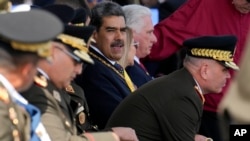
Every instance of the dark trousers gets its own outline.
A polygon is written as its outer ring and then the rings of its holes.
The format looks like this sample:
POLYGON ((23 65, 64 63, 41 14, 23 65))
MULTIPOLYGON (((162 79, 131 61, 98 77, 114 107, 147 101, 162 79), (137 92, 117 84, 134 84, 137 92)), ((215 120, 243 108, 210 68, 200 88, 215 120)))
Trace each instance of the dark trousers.
POLYGON ((213 112, 205 111, 203 111, 203 114, 200 128, 199 133, 200 134, 213 139, 213 141, 222 141, 221 136, 220 128, 219 125, 219 121, 217 113, 213 112))

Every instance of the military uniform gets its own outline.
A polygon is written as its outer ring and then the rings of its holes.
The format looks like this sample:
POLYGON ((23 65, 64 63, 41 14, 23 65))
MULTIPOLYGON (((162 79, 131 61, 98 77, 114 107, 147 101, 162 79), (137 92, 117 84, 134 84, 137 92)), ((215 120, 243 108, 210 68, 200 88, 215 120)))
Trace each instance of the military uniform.
MULTIPOLYGON (((56 78, 53 79, 47 74, 56 73, 46 69, 43 70, 43 65, 47 65, 47 68, 51 67, 49 63, 45 61, 43 61, 44 64, 38 69, 39 73, 35 78, 35 82, 29 90, 23 93, 23 96, 31 103, 37 106, 40 110, 42 114, 41 119, 48 133, 52 140, 68 141, 72 141, 103 140, 115 141, 116 139, 112 132, 100 133, 102 132, 94 133, 86 133, 78 135, 76 130, 75 123, 75 116, 74 112, 71 107, 78 107, 77 103, 71 100, 70 96, 68 95, 64 89, 56 87, 55 83, 57 82, 56 78), (44 71, 47 70, 48 72, 44 71)), ((86 32, 86 28, 66 25, 63 33, 56 37, 55 42, 59 43, 65 46, 65 53, 72 58, 73 63, 77 63, 77 65, 82 63, 86 63, 93 64, 93 61, 87 53, 86 43, 84 41, 81 37, 86 32)))
POLYGON ((29 76, 26 77, 24 73, 20 73, 24 69, 29 72, 33 72, 35 68, 27 68, 26 65, 34 65, 39 60, 25 60, 26 56, 34 59, 46 58, 50 55, 50 43, 51 39, 57 36, 63 29, 62 23, 53 15, 41 10, 33 10, 26 12, 0 14, 0 36, 1 34, 0 43, 1 60, 0 77, 0 121, 1 127, 0 140, 8 141, 12 140, 17 141, 21 140, 22 141, 51 141, 44 127, 40 121, 40 111, 35 107, 27 102, 16 90, 22 90, 28 87, 25 83, 29 84, 33 76, 30 76, 29 80, 27 80, 29 76), (20 59, 20 62, 15 59, 19 57, 25 57, 20 59), (44 29, 49 30, 44 33, 44 29), (44 19, 41 22, 40 18, 44 19))
POLYGON ((71 102, 71 106, 74 111, 75 118, 77 130, 79 135, 80 134, 83 133, 87 131, 98 131, 98 129, 97 125, 93 125, 89 111, 89 108, 85 97, 84 92, 81 87, 76 84, 73 81, 69 86, 65 88, 65 90, 70 96, 72 101, 71 102))
POLYGON ((30 119, 28 114, 24 109, 17 105, 12 100, 10 94, 12 94, 8 92, 12 91, 8 89, 3 85, 3 81, 1 80, 5 79, 5 81, 7 81, 1 74, 0 77, 0 125, 2 126, 0 134, 0 140, 3 141, 9 141, 13 140, 14 141, 19 140, 26 141, 30 139, 29 133, 30 125, 30 119))
MULTIPOLYGON (((73 112, 71 109, 70 104, 70 97, 65 91, 57 89, 44 75, 40 74, 38 74, 37 79, 36 77, 35 82, 31 88, 27 91, 23 93, 23 95, 28 101, 36 106, 41 110, 42 114, 41 119, 48 133, 52 140, 69 141, 80 141, 89 140, 83 135, 79 136, 77 135, 74 121, 73 112)), ((95 136, 100 136, 104 138, 106 138, 111 141, 114 140, 110 133, 105 133, 105 135, 100 134, 95 136)))
MULTIPOLYGON (((170 74, 156 79, 149 82, 135 91, 134 93, 122 101, 120 105, 116 109, 110 118, 107 127, 122 126, 134 128, 140 141, 194 141, 194 137, 198 133, 200 126, 204 102, 205 100, 201 89, 212 89, 206 84, 200 85, 201 79, 195 79, 201 76, 195 77, 194 73, 202 73, 198 71, 189 69, 194 66, 198 69, 203 68, 195 64, 189 65, 194 62, 189 62, 187 63, 185 67, 170 74)), ((187 55, 199 58, 213 59, 225 67, 237 70, 238 66, 233 61, 233 55, 236 42, 236 36, 203 36, 187 40, 183 44, 187 49, 187 55)))

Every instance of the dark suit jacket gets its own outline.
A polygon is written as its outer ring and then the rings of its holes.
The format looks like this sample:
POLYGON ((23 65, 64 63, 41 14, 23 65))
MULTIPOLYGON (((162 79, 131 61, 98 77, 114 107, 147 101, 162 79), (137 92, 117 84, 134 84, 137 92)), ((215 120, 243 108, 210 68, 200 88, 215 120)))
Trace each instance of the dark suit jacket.
POLYGON ((134 128, 137 134, 140 141, 193 141, 194 137, 198 130, 202 114, 202 102, 194 87, 196 84, 193 78, 189 72, 185 69, 181 69, 167 76, 164 76, 151 81, 138 89, 123 101, 117 108, 112 115, 108 123, 107 122, 107 127, 122 126, 134 128))
POLYGON ((126 70, 132 81, 138 88, 144 84, 150 81, 151 79, 152 81, 152 78, 136 61, 134 61, 134 65, 132 66, 128 66, 126 69, 126 70))
POLYGON ((89 53, 93 59, 94 59, 95 63, 94 65, 88 65, 84 70, 82 74, 77 77, 75 82, 80 86, 83 88, 89 106, 91 117, 92 115, 93 123, 97 125, 98 125, 99 129, 103 129, 105 127, 106 123, 113 111, 117 106, 125 97, 131 93, 131 92, 124 79, 119 75, 112 69, 113 65, 102 56, 91 48, 90 47, 90 52, 91 52, 96 56, 100 59, 98 59, 89 53), (98 60, 101 59, 102 61, 98 60))

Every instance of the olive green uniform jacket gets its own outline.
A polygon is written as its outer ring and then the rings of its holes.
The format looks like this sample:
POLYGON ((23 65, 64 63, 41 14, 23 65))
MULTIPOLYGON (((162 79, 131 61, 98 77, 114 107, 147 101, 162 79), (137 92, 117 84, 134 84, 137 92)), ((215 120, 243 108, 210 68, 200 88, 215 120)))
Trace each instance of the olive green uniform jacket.
POLYGON ((91 135, 91 138, 87 138, 90 136, 81 135, 77 136, 76 129, 74 121, 74 115, 70 107, 70 101, 71 101, 69 96, 64 90, 60 90, 55 87, 46 77, 40 74, 38 74, 37 78, 36 76, 35 82, 29 90, 23 93, 23 96, 31 103, 36 106, 41 110, 42 116, 42 122, 44 125, 52 141, 87 141, 89 140, 94 141, 92 140, 100 141, 104 140, 111 141, 115 140, 112 135, 111 132, 101 133, 92 133, 87 135, 91 135))
POLYGON ((6 89, 2 84, 2 82, 0 82, 0 126, 1 124, 0 139, 2 141, 12 141, 20 139, 22 141, 28 141, 30 137, 29 135, 30 127, 30 119, 28 113, 22 108, 12 101, 9 94, 6 89))

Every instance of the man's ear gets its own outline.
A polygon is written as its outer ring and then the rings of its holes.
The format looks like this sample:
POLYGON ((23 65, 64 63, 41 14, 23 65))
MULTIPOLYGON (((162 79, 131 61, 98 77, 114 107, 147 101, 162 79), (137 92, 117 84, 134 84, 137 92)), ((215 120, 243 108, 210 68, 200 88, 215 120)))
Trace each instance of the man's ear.
POLYGON ((92 35, 93 39, 96 41, 98 37, 97 31, 95 30, 92 35))
POLYGON ((200 71, 200 75, 202 79, 206 80, 208 77, 208 70, 209 72, 208 64, 204 63, 201 65, 200 71))

